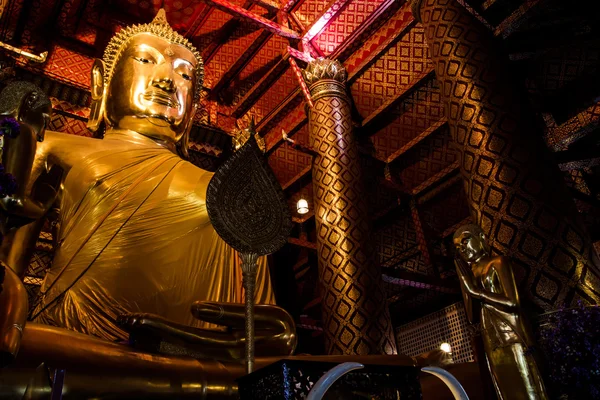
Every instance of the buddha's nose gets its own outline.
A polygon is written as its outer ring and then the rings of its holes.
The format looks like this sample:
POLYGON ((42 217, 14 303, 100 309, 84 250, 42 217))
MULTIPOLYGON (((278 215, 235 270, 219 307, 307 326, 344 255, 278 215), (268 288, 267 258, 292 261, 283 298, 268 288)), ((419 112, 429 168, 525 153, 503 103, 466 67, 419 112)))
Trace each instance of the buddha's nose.
POLYGON ((165 91, 165 92, 172 93, 174 92, 174 84, 172 79, 170 78, 162 78, 154 80, 153 85, 154 86, 161 89, 165 91))
POLYGON ((169 93, 175 92, 174 79, 174 72, 171 66, 167 63, 163 63, 158 65, 157 65, 152 83, 156 87, 161 89, 169 93))

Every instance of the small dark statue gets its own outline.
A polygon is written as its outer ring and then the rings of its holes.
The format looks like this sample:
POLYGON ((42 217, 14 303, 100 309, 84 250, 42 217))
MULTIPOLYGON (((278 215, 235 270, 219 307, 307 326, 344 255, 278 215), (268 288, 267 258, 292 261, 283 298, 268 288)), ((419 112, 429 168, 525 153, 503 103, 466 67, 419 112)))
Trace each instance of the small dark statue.
POLYGON ((17 81, 6 86, 0 94, 0 124, 2 157, 1 162, 5 173, 15 178, 10 187, 5 188, 3 195, 0 200, 3 209, 13 214, 19 215, 29 210, 39 210, 39 213, 43 213, 43 208, 32 202, 28 202, 24 200, 27 185, 36 150, 36 142, 44 141, 44 134, 49 121, 52 110, 51 102, 41 89, 29 82, 17 81), (5 189, 10 189, 11 193, 7 193, 5 189))
POLYGON ((471 323, 475 317, 480 317, 482 334, 487 361, 499 399, 504 400, 544 400, 548 398, 533 350, 534 340, 521 306, 517 287, 510 260, 502 256, 492 256, 482 229, 476 225, 466 225, 459 228, 454 236, 454 244, 458 254, 456 265, 467 312, 471 323), (475 304, 480 311, 478 316, 472 311, 475 304))

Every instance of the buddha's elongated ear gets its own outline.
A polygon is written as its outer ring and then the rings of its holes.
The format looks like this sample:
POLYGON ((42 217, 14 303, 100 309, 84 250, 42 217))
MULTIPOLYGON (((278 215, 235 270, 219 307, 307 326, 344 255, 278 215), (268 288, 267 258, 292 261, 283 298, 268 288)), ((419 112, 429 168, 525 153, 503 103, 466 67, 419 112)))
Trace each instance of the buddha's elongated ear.
POLYGON ((87 125, 87 128, 91 131, 95 133, 99 131, 102 125, 104 113, 104 89, 105 91, 104 82, 104 64, 102 60, 96 59, 92 67, 91 74, 91 97, 92 99, 90 109, 90 113, 87 125))

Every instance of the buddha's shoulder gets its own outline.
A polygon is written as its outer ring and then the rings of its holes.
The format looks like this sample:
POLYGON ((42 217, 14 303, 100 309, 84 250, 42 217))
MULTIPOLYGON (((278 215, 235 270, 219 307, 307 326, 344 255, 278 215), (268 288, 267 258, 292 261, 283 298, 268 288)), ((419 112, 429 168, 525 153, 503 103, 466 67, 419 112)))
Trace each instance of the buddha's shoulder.
POLYGON ((186 186, 191 185, 195 188, 193 190, 204 197, 209 183, 215 172, 208 171, 195 165, 189 161, 183 160, 177 168, 177 180, 186 183, 186 186))

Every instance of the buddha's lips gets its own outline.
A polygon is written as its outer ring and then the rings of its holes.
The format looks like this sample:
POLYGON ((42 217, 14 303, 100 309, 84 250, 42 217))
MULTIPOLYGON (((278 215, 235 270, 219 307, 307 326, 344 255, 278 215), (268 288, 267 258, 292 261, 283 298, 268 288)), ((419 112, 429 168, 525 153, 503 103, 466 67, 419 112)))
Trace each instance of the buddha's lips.
POLYGON ((174 98, 170 95, 165 92, 153 90, 143 93, 143 99, 147 101, 152 102, 169 107, 174 108, 179 108, 179 102, 174 98))

